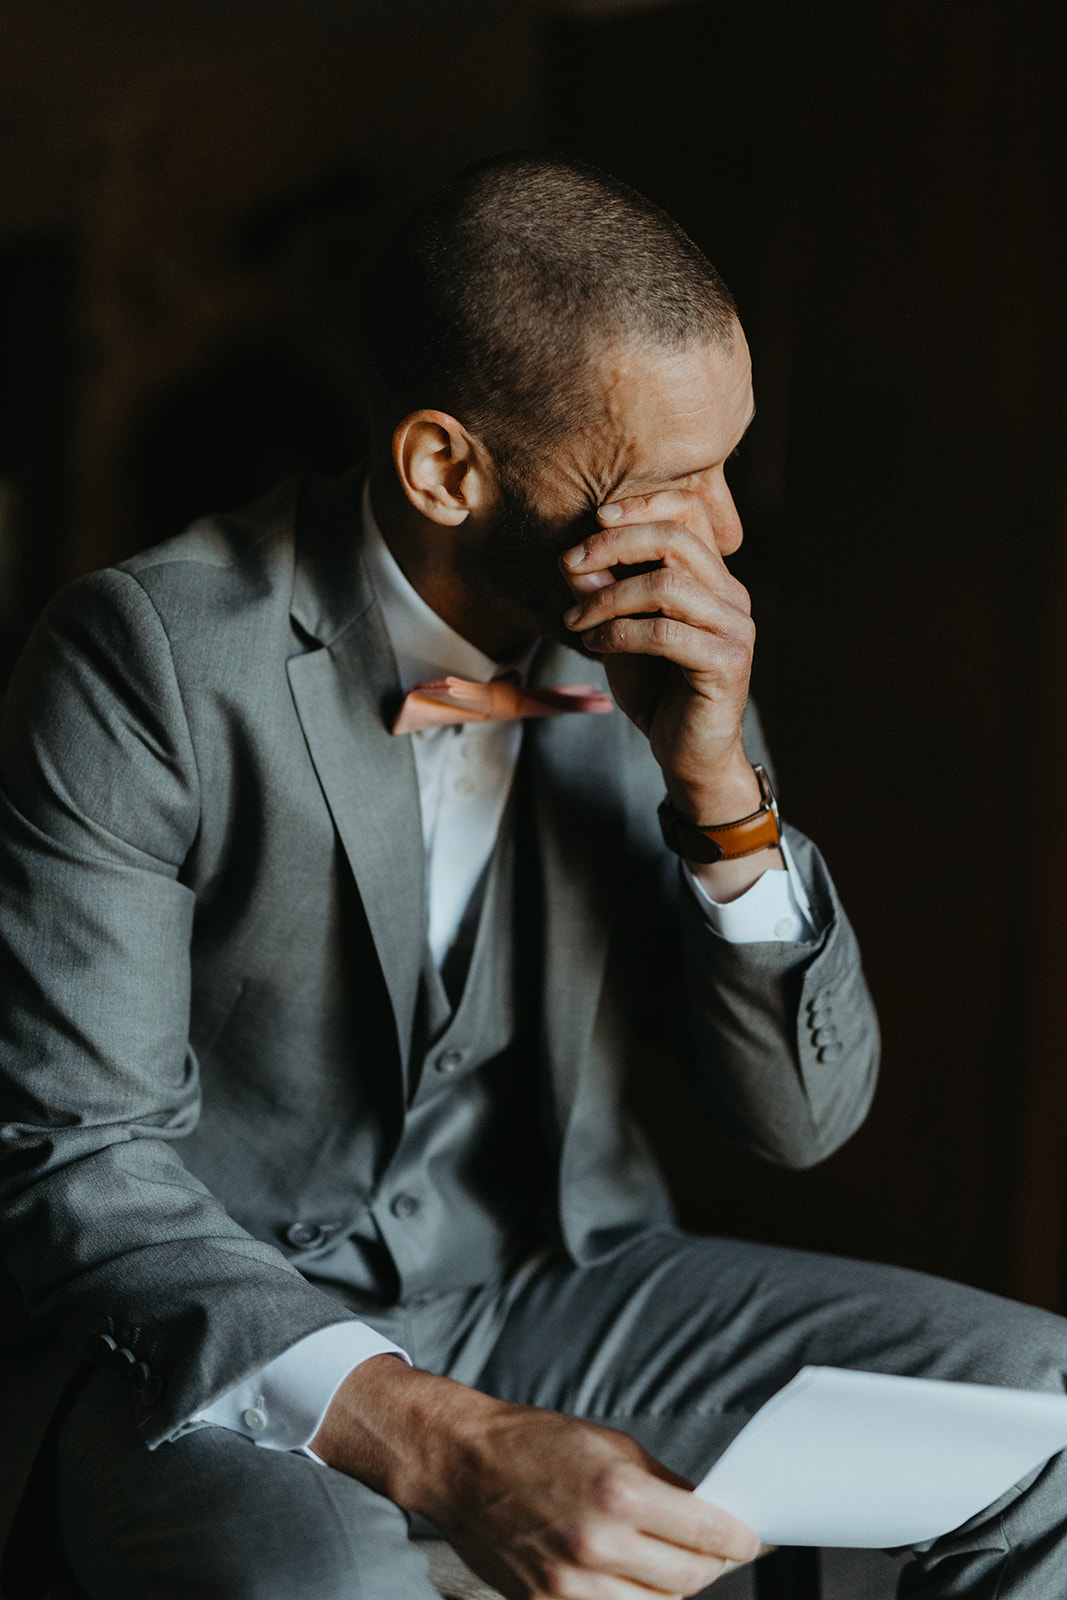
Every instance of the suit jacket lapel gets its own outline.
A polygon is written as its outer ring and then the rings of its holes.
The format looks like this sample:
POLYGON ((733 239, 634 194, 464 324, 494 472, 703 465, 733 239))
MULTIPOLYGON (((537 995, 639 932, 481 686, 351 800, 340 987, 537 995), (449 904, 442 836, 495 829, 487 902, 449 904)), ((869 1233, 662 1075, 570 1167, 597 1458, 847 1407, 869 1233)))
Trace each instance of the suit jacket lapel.
POLYGON ((359 889, 394 1012, 401 1063, 407 1066, 426 925, 424 856, 418 787, 410 740, 389 734, 387 724, 397 692, 396 666, 379 609, 359 558, 359 475, 311 491, 298 513, 298 554, 292 613, 295 623, 320 646, 289 659, 288 670, 293 697, 313 763, 359 889))
MULTIPOLYGON (((625 829, 625 796, 618 792, 622 741, 625 735, 621 711, 606 715, 572 714, 528 722, 537 832, 544 882, 544 1033, 561 1134, 569 1117, 580 1069, 587 1054, 601 988, 625 829)), ((592 682, 607 687, 602 668, 561 647, 550 644, 540 654, 531 680, 536 683, 592 682)))

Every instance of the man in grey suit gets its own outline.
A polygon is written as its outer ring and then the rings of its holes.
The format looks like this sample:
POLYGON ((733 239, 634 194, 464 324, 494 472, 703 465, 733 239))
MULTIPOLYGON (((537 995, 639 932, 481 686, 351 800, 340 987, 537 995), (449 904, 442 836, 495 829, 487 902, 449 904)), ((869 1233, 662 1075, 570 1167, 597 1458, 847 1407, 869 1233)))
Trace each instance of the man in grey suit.
MULTIPOLYGON (((52 1507, 65 1560, 91 1600, 187 1595, 425 1600, 430 1591, 407 1518, 430 1518, 505 1595, 605 1599, 695 1592, 756 1549, 752 1532, 687 1491, 750 1414, 805 1361, 1061 1389, 1067 1344, 1060 1320, 901 1271, 680 1234, 621 1094, 631 1043, 643 1029, 671 1036, 709 1122, 775 1161, 804 1166, 830 1153, 862 1120, 873 1086, 878 1036, 853 936, 816 847, 778 821, 747 685, 754 637, 747 596, 724 564, 742 536, 724 473, 753 413, 747 346, 725 287, 678 226, 624 186, 571 162, 508 156, 470 169, 429 202, 387 248, 366 289, 366 362, 379 445, 369 470, 334 483, 298 483, 72 587, 45 614, 6 701, 2 740, 2 1235, 8 1303, 0 1401, 19 1421, 3 1494, 52 1507), (559 714, 452 721, 457 704, 559 714), (605 686, 620 709, 594 715, 605 686)), ((1058 1464, 919 1557, 908 1594, 1057 1596, 1065 1474, 1058 1464)), ((32 1542, 25 1510, 12 1543, 16 1565, 32 1542)))

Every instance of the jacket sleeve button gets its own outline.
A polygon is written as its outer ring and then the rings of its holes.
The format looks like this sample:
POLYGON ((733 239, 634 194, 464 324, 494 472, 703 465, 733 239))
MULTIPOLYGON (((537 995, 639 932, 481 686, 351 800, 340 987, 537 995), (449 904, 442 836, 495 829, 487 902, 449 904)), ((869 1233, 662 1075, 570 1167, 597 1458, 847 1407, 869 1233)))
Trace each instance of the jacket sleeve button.
POLYGON ((142 1405, 147 1408, 156 1405, 164 1393, 165 1385, 163 1378, 159 1374, 151 1373, 145 1382, 141 1392, 142 1405))
POLYGON ((110 1360, 117 1349, 117 1342, 109 1335, 101 1332, 93 1339, 93 1354, 100 1360, 110 1360))

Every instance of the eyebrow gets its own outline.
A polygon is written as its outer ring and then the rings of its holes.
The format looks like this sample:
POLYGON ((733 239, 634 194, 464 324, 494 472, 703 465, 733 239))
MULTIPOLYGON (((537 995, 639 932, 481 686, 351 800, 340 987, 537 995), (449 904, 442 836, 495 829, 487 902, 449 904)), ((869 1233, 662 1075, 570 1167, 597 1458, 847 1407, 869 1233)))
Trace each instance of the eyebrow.
MULTIPOLYGON (((715 461, 702 466, 691 467, 679 470, 675 469, 650 470, 631 480, 638 483, 660 484, 672 482, 685 477, 700 475, 719 463, 715 461)), ((737 441, 725 459, 729 460, 731 455, 736 451, 751 426, 756 414, 756 408, 754 403, 752 409, 737 441)))

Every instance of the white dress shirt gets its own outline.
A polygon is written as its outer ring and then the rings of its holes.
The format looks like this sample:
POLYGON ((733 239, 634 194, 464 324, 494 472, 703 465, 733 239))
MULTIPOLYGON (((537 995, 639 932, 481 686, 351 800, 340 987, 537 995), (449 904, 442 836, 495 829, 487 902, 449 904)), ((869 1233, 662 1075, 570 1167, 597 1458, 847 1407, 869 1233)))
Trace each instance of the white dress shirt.
MULTIPOLYGON (((512 783, 522 738, 522 722, 500 721, 433 727, 411 735, 418 784, 426 861, 429 944, 435 960, 440 966, 459 930, 467 906, 492 852, 512 783)), ((304 1451, 316 1433, 335 1394, 348 1373, 370 1357, 388 1352, 409 1360, 404 1351, 363 1323, 348 1319, 308 1335, 203 1410, 193 1419, 234 1429, 266 1448, 304 1451)), ((428 606, 405 577, 379 531, 372 512, 368 485, 364 489, 362 508, 365 562, 393 650, 402 690, 451 674, 486 682, 502 668, 459 635, 428 606)), ((802 882, 783 840, 782 851, 787 871, 767 871, 744 894, 724 905, 713 900, 686 865, 685 875, 711 928, 728 943, 804 941, 815 937, 814 917, 802 882)), ((524 675, 533 650, 517 666, 524 675)))

